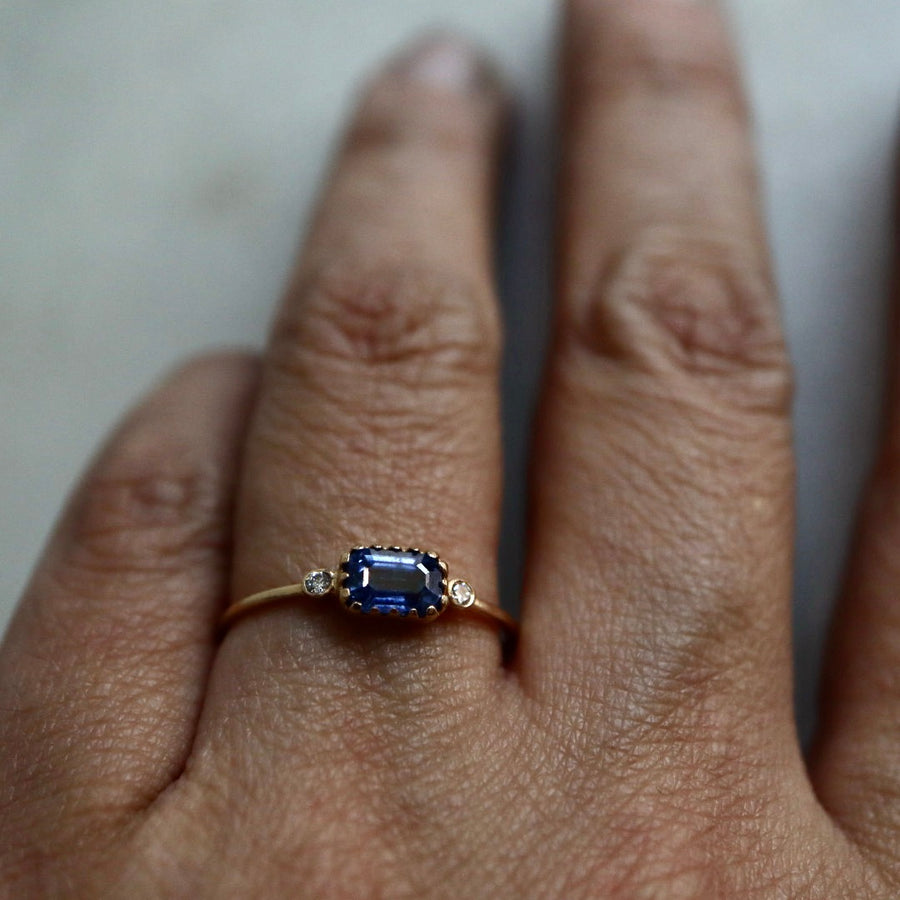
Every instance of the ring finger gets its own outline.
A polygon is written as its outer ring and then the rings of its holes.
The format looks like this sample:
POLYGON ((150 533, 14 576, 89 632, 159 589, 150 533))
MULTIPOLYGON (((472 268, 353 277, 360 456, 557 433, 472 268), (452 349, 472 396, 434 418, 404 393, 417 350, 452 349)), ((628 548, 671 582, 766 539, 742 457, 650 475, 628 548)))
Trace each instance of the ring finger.
MULTIPOLYGON (((233 599, 302 579, 309 568, 334 568, 346 548, 377 543, 437 551, 486 598, 495 594, 494 562, 500 483, 497 371, 499 333, 490 266, 494 176, 504 107, 499 89, 467 47, 448 40, 430 40, 391 65, 368 90, 351 126, 273 332, 256 417, 249 436, 238 503, 233 581, 233 599)), ((324 745, 346 740, 348 719, 358 740, 367 720, 421 726, 421 705, 432 701, 438 679, 465 705, 500 672, 496 630, 458 615, 429 626, 343 615, 333 605, 307 598, 278 607, 272 606, 234 622, 217 658, 198 745, 239 746, 244 736, 289 753, 294 773, 306 763, 318 770, 324 745), (307 740, 295 741, 300 724, 307 740)))

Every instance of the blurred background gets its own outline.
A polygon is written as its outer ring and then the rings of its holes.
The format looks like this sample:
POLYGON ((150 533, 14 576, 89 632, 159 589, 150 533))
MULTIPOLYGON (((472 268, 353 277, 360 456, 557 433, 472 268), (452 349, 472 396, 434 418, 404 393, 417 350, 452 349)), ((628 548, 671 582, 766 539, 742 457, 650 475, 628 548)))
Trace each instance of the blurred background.
MULTIPOLYGON (((421 29, 452 25, 475 37, 495 54, 518 94, 519 110, 498 254, 509 339, 504 379, 508 457, 507 541, 517 542, 523 505, 518 493, 549 302, 556 7, 550 0, 174 0, 5 0, 0 5, 0 623, 4 625, 67 490, 107 427, 165 368, 182 356, 217 344, 259 345, 355 86, 383 55, 421 29)), ((796 410, 799 509, 795 608, 800 722, 807 732, 824 625, 836 590, 853 508, 876 437, 886 332, 892 173, 900 78, 900 11, 895 0, 734 0, 729 5, 756 115, 768 218, 798 383, 796 410)))

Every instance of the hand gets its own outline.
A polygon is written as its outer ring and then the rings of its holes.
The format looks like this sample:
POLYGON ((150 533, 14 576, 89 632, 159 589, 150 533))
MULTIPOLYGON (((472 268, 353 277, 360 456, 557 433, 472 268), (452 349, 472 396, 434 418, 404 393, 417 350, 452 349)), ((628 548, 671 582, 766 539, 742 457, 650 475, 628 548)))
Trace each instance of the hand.
POLYGON ((335 605, 304 598, 242 616, 219 644, 216 623, 230 599, 290 582, 367 540, 437 548, 488 598, 494 597, 500 483, 497 375, 500 334, 491 267, 492 214, 505 101, 496 79, 461 43, 434 40, 393 62, 369 88, 347 137, 261 364, 235 356, 206 357, 174 373, 116 432, 71 501, 22 601, 0 654, 0 883, 7 896, 548 898, 887 897, 900 895, 900 503, 897 424, 892 424, 867 508, 831 657, 822 730, 810 763, 800 753, 792 713, 789 620, 792 531, 790 379, 755 194, 753 154, 734 61, 714 6, 656 0, 572 0, 566 22, 558 309, 537 433, 521 641, 505 665, 496 628, 454 610, 428 626, 345 614, 335 605))

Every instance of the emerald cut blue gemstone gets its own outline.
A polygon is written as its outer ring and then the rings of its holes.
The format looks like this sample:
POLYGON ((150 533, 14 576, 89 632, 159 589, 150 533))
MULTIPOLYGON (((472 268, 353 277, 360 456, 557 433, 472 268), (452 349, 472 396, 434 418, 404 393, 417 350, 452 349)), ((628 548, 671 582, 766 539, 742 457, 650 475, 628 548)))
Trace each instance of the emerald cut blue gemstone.
POLYGON ((413 614, 424 619, 430 606, 440 611, 444 604, 444 575, 437 557, 415 550, 385 549, 378 547, 352 549, 342 567, 344 573, 343 588, 348 592, 345 596, 345 604, 364 613, 394 614, 405 617, 413 614))

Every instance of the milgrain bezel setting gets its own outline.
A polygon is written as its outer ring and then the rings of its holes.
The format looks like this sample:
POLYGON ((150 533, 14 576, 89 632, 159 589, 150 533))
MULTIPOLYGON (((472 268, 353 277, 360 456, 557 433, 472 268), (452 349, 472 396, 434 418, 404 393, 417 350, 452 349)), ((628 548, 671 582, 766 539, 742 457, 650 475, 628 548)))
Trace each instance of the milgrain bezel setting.
POLYGON ((342 556, 335 578, 335 583, 342 606, 354 614, 409 619, 420 621, 433 621, 451 605, 449 591, 448 566, 436 552, 414 547, 404 547, 397 545, 386 546, 377 544, 360 544, 353 547, 342 556), (385 552, 401 554, 414 554, 423 556, 435 561, 441 574, 440 586, 441 594, 436 604, 430 604, 423 610, 424 614, 412 609, 402 612, 396 607, 386 611, 376 608, 366 610, 361 602, 354 600, 348 583, 351 577, 349 566, 353 553, 366 551, 385 552))

